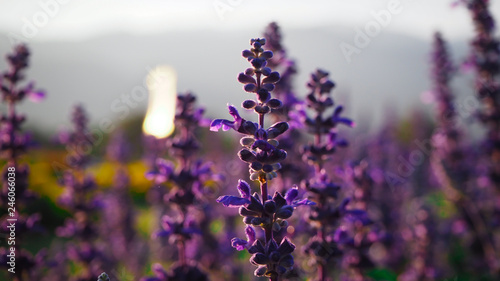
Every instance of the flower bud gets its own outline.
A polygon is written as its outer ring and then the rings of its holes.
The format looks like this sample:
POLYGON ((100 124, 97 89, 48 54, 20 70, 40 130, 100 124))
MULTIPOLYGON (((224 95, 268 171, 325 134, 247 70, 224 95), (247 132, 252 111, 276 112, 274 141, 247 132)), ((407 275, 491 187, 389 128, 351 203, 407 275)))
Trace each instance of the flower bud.
POLYGON ((253 223, 252 222, 253 217, 250 217, 246 216, 248 217, 243 217, 243 222, 248 225, 253 223))
POLYGON ((272 108, 275 109, 282 107, 282 102, 280 100, 276 99, 272 99, 270 100, 269 100, 267 104, 272 108))
POLYGON ((250 262, 255 265, 267 265, 267 264, 269 261, 269 259, 265 254, 261 253, 256 253, 250 258, 250 262))
POLYGON ((263 169, 264 172, 269 173, 273 171, 273 166, 268 164, 267 164, 265 165, 264 165, 262 169, 263 169))
POLYGON ((255 71, 254 68, 247 68, 244 73, 247 75, 252 76, 250 75, 254 75, 255 71))
POLYGON ((250 62, 254 68, 259 69, 264 65, 265 61, 259 58, 255 58, 250 61, 250 62))
POLYGON ((261 277, 265 275, 267 271, 267 266, 260 266, 254 271, 254 275, 258 277, 261 277))
POLYGON ((253 225, 257 225, 257 226, 262 224, 263 222, 262 218, 257 217, 253 217, 255 218, 252 218, 251 223, 253 225))
POLYGON ((242 107, 246 109, 252 109, 257 105, 255 101, 253 100, 246 100, 242 103, 242 107))
POLYGON ((256 171, 257 171, 261 170, 263 165, 259 162, 252 162, 250 168, 256 171))
POLYGON ((272 72, 270 68, 269 67, 265 67, 264 69, 263 67, 261 71, 264 76, 267 76, 272 72))
POLYGON ((259 101, 263 103, 267 103, 270 100, 271 96, 271 95, 267 89, 261 88, 257 93, 257 97, 259 101))
POLYGON ((265 211, 269 214, 272 214, 276 212, 276 205, 274 201, 270 200, 269 200, 264 203, 264 207, 265 211))
POLYGON ((283 219, 287 219, 291 217, 293 213, 293 207, 288 205, 285 205, 276 212, 276 217, 283 219))
POLYGON ((242 52, 242 56, 246 58, 250 58, 248 57, 253 56, 253 54, 250 50, 245 50, 242 52))
POLYGON ((269 258, 272 262, 278 262, 280 260, 280 256, 279 252, 274 251, 270 253, 269 258))
POLYGON ((243 87, 246 92, 255 92, 257 90, 257 86, 254 84, 245 84, 245 86, 243 87))
POLYGON ((264 89, 268 91, 270 91, 274 90, 275 86, 273 84, 269 83, 266 83, 262 85, 262 89, 264 89))
POLYGON ((239 73, 238 78, 237 78, 240 83, 247 84, 255 84, 257 83, 255 79, 249 75, 247 75, 243 73, 239 73))
POLYGON ((273 52, 271 51, 266 51, 262 53, 261 56, 261 57, 265 59, 269 59, 273 57, 273 52))
POLYGON ((274 222, 272 228, 274 232, 277 232, 281 230, 281 227, 279 223, 278 222, 274 222))
POLYGON ((243 146, 251 146, 255 141, 256 140, 252 137, 244 137, 240 139, 240 144, 243 146))
POLYGON ((239 151, 238 155, 242 161, 247 162, 251 162, 256 161, 255 155, 250 151, 246 149, 243 149, 239 151))
POLYGON ((254 217, 259 215, 259 213, 249 210, 248 209, 244 207, 240 207, 239 210, 239 212, 240 216, 247 217, 253 217, 251 218, 250 218, 251 220, 254 217))
POLYGON ((262 83, 275 83, 279 81, 280 79, 280 74, 277 72, 272 72, 266 77, 262 80, 262 83))
POLYGON ((289 268, 293 266, 294 265, 294 261, 293 256, 289 254, 290 255, 287 255, 280 260, 279 265, 280 265, 284 267, 289 268))

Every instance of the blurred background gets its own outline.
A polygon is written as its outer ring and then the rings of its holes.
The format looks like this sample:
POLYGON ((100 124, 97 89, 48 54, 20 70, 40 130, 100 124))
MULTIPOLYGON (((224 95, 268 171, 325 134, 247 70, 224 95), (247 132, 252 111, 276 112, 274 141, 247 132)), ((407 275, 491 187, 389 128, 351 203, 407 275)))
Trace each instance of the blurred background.
MULTIPOLYGON (((169 182, 163 191, 145 177, 146 172, 156 169, 154 160, 163 154, 171 160, 179 156, 167 150, 174 142, 151 141, 142 135, 142 122, 148 106, 147 75, 159 65, 168 65, 177 71, 177 92, 193 91, 197 98, 197 105, 206 108, 206 118, 229 118, 226 103, 238 105, 250 96, 243 91, 236 75, 249 66, 240 51, 250 47, 249 38, 261 37, 269 23, 276 22, 280 26, 287 58, 295 60, 298 72, 293 80, 295 92, 302 100, 308 93, 305 85, 316 68, 325 69, 336 84, 333 96, 336 103, 345 105, 346 115, 358 124, 356 128, 340 135, 351 143, 349 149, 336 153, 331 164, 332 177, 346 185, 343 196, 349 197, 364 188, 375 195, 368 212, 390 237, 374 247, 376 268, 367 275, 374 280, 414 281, 419 280, 498 281, 486 273, 484 233, 473 228, 477 218, 461 212, 471 206, 463 206, 448 194, 442 179, 448 177, 439 161, 454 153, 453 146, 442 142, 441 130, 454 130, 444 122, 443 102, 433 102, 430 56, 434 33, 439 30, 448 43, 453 62, 458 70, 451 83, 457 116, 452 120, 464 138, 455 144, 462 155, 453 161, 459 167, 452 176, 457 189, 483 212, 484 223, 496 231, 494 237, 499 241, 498 203, 491 194, 497 183, 488 181, 490 153, 484 149, 485 129, 472 115, 481 107, 474 88, 475 75, 464 62, 471 53, 471 41, 476 35, 469 11, 454 0, 349 0, 307 1, 290 0, 260 1, 238 0, 179 1, 167 0, 18 0, 14 1, 0 0, 0 55, 10 54, 17 43, 26 42, 31 52, 30 65, 25 75, 48 94, 42 103, 23 102, 16 111, 27 115, 27 124, 21 130, 33 134, 35 143, 19 163, 29 164, 29 189, 40 195, 35 204, 30 204, 22 213, 41 213, 41 223, 47 230, 44 236, 29 232, 24 247, 34 254, 48 246, 50 259, 64 252, 66 241, 56 231, 73 217, 72 211, 61 204, 60 196, 72 185, 60 183, 72 153, 80 151, 55 143, 69 137, 59 133, 70 126, 74 105, 81 104, 88 113, 94 139, 82 155, 90 159, 84 172, 94 177, 97 187, 96 194, 110 201, 108 210, 130 211, 122 222, 136 232, 131 245, 147 252, 137 251, 137 269, 119 261, 123 254, 114 252, 118 266, 113 267, 113 280, 133 280, 152 273, 151 265, 160 260, 168 268, 175 259, 159 255, 169 246, 151 238, 164 212, 160 192, 174 190, 169 182), (131 182, 122 190, 118 190, 115 176, 121 168, 131 182), (130 157, 124 161, 112 159, 110 148, 116 148, 130 157), (356 182, 358 176, 368 178, 368 184, 360 187, 356 182), (113 134, 122 137, 123 147, 115 144, 113 134), (438 156, 427 154, 427 146, 433 146, 438 156), (424 279, 410 275, 417 272, 431 277, 424 279), (438 155, 444 146, 450 154, 438 155)), ((222 194, 234 194, 234 182, 247 176, 248 167, 235 156, 240 148, 232 133, 216 134, 204 127, 195 133, 203 145, 195 156, 216 162, 215 170, 224 176, 220 183, 215 180, 208 185, 207 206, 222 194)), ((216 248, 230 246, 226 237, 242 222, 236 214, 216 205, 213 220, 206 226, 221 244, 206 242, 227 258, 240 264, 231 274, 243 276, 239 269, 249 272, 248 255, 216 248)), ((311 138, 296 132, 292 137, 289 161, 299 166, 305 163, 299 147, 311 138)), ((108 217, 97 216, 87 221, 100 227, 99 242, 114 241, 108 217)), ((201 264, 222 276, 228 272, 227 267, 215 267, 211 261, 225 263, 208 254, 201 264)), ((489 1, 493 18, 500 19, 500 1, 489 1)), ((293 180, 300 183, 310 167, 303 168, 293 180)), ((303 268, 311 267, 307 258, 299 258, 297 263, 303 268)), ((9 67, 4 59, 0 59, 0 71, 9 67)), ((71 275, 78 271, 61 263, 71 275)), ((121 243, 126 254, 135 252, 121 243)), ((171 139, 182 135, 177 128, 171 139)), ((6 113, 6 106, 0 103, 0 112, 6 113)), ((46 280, 59 280, 48 274, 46 280)), ((239 280, 253 280, 248 276, 239 280)))
MULTIPOLYGON (((20 41, 29 43, 32 54, 28 76, 47 92, 48 98, 41 104, 23 103, 21 111, 30 113, 28 127, 50 134, 65 126, 70 107, 78 102, 87 107, 94 125, 103 120, 121 121, 144 114, 147 104, 147 96, 144 80, 148 72, 158 64, 172 65, 178 73, 178 91, 194 91, 210 117, 215 112, 225 111, 226 102, 237 104, 241 101, 241 86, 236 80, 236 74, 246 67, 246 60, 238 58, 240 51, 248 46, 248 38, 260 36, 268 23, 275 20, 280 26, 289 55, 297 61, 298 75, 295 86, 299 95, 305 95, 305 82, 309 74, 318 67, 330 71, 332 79, 337 83, 337 101, 347 105, 348 114, 355 119, 362 119, 366 127, 375 127, 382 122, 382 113, 391 110, 396 116, 429 106, 422 106, 422 99, 429 87, 429 56, 432 34, 439 29, 448 40, 455 60, 461 62, 468 53, 468 42, 473 34, 473 27, 465 9, 455 8, 452 0, 407 0, 307 1, 286 0, 267 2, 237 0, 189 1, 153 0, 140 1, 96 0, 43 0, 39 1, 20 0, 16 1, 0 1, 0 53, 5 54, 11 50, 12 45, 20 41)), ((457 79, 456 94, 462 97, 471 94, 472 79, 457 79)), ((500 16, 500 3, 493 1, 491 8, 494 16, 500 16)), ((0 69, 6 69, 5 61, 1 60, 0 69)))

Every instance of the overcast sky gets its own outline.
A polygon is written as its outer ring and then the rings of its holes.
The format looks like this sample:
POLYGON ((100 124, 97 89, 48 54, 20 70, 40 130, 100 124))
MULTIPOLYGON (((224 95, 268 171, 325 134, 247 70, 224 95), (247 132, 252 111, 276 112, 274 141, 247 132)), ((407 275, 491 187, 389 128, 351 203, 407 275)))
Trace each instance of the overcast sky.
MULTIPOLYGON (((241 90, 241 86, 233 77, 246 66, 238 51, 245 47, 250 36, 258 36, 269 22, 277 21, 283 30, 285 45, 291 57, 297 58, 299 69, 296 85, 299 93, 304 94, 307 75, 317 67, 328 69, 339 86, 337 91, 348 94, 353 112, 372 112, 382 117, 386 103, 404 112, 421 105, 419 96, 429 88, 428 59, 433 32, 440 30, 452 45, 452 53, 459 64, 468 53, 468 42, 474 33, 469 14, 464 7, 454 7, 454 0, 274 0, 270 1, 242 0, 0 0, 0 55, 6 54, 17 40, 27 42, 34 52, 29 76, 48 92, 48 98, 41 104, 24 103, 23 111, 30 112, 30 121, 53 125, 63 120, 72 105, 84 101, 94 119, 117 117, 110 113, 110 104, 142 82, 149 67, 165 63, 175 66, 178 71, 179 91, 191 90, 198 94, 209 110, 224 111, 226 102, 239 103, 242 97, 232 94, 241 90), (356 39, 361 29, 366 34, 371 27, 377 29, 367 45, 356 45, 356 39), (226 58, 218 57, 217 73, 211 67, 213 58, 204 53, 214 54, 227 53, 235 56, 226 58), (341 47, 344 43, 357 46, 358 52, 346 55, 341 47), (205 53, 199 51, 202 45, 205 53)), ((491 9, 495 18, 500 20, 500 0, 491 0, 491 9)), ((139 111, 146 107, 146 100, 135 109, 139 111)), ((0 70, 5 68, 5 62, 0 59, 0 70)), ((471 81, 462 79, 467 87, 471 81)), ((469 89, 460 85, 457 89, 469 89)))
MULTIPOLYGON (((392 15, 387 30, 428 38, 433 31, 441 30, 450 38, 458 39, 468 36, 471 31, 470 19, 464 8, 452 8, 452 3, 456 0, 331 0, 321 1, 285 0, 263 1, 237 0, 192 0, 186 1, 160 0, 22 0, 0 0, 0 32, 5 32, 24 37, 29 40, 82 40, 97 36, 117 32, 123 32, 137 34, 165 32, 171 30, 194 29, 232 29, 251 28, 258 23, 266 23, 274 20, 289 28, 322 26, 339 24, 362 28, 373 18, 373 14, 387 9, 391 2, 399 3, 402 11, 392 15)), ((492 1, 492 9, 495 15, 500 15, 500 1, 492 1)))

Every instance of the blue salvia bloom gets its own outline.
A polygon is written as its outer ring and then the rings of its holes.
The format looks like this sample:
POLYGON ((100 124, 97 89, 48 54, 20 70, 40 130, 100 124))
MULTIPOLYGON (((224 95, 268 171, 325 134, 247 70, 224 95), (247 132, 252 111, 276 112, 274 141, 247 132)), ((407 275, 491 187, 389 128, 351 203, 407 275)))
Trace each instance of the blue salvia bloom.
MULTIPOLYGON (((27 149, 30 144, 30 136, 22 132, 21 126, 26 120, 24 115, 17 112, 17 106, 26 98, 36 101, 42 100, 46 93, 35 89, 34 81, 21 86, 24 77, 23 72, 28 67, 30 53, 26 45, 16 45, 12 54, 7 55, 8 70, 0 73, 0 88, 2 101, 6 106, 6 112, 0 113, 0 156, 6 163, 1 172, 1 179, 0 204, 9 208, 8 214, 2 218, 1 228, 3 233, 9 233, 8 225, 10 224, 6 219, 18 219, 15 223, 15 231, 17 239, 23 239, 25 233, 42 231, 39 224, 40 215, 36 213, 32 214, 21 214, 29 203, 37 197, 28 188, 29 166, 19 163, 19 158, 27 149), (15 198, 15 201, 10 201, 9 198, 15 198), (15 178, 13 182, 8 178, 15 178)), ((38 255, 34 257, 27 251, 20 247, 19 243, 12 245, 16 250, 15 279, 19 281, 24 280, 39 279, 37 268, 43 265, 44 251, 40 251, 38 255)), ((1 266, 11 268, 8 264, 9 258, 5 256, 10 253, 9 248, 2 248, 0 249, 1 257, 1 266)))
POLYGON ((341 254, 339 246, 345 244, 349 241, 346 236, 347 232, 341 235, 337 233, 343 218, 347 218, 360 223, 364 226, 371 223, 364 211, 360 210, 352 210, 347 208, 350 199, 346 198, 338 203, 340 186, 331 179, 325 167, 329 157, 340 147, 347 147, 347 142, 338 136, 337 125, 345 125, 352 127, 356 124, 351 120, 342 116, 343 106, 336 106, 330 94, 335 85, 328 77, 328 72, 319 69, 312 74, 307 86, 310 90, 306 98, 305 104, 313 113, 312 118, 308 115, 306 108, 302 108, 297 114, 300 120, 305 126, 308 132, 314 136, 314 142, 303 147, 303 157, 314 169, 314 176, 304 181, 302 185, 309 193, 310 198, 317 204, 312 207, 309 217, 311 224, 317 232, 306 247, 305 251, 312 256, 318 266, 316 279, 322 281, 327 280, 328 272, 328 264, 337 256, 341 254))
POLYGON ((275 138, 286 132, 289 128, 288 122, 277 122, 266 129, 264 125, 265 117, 273 109, 282 107, 282 101, 271 96, 276 84, 280 79, 280 74, 268 67, 268 62, 273 56, 273 52, 263 49, 266 41, 263 37, 250 40, 251 49, 242 51, 242 56, 248 60, 252 66, 238 75, 238 81, 244 85, 243 89, 247 92, 255 95, 255 99, 245 100, 242 104, 243 109, 252 110, 258 115, 258 122, 254 122, 243 119, 239 114, 235 106, 229 105, 229 113, 234 120, 217 119, 213 120, 210 127, 212 131, 232 129, 244 135, 240 142, 244 148, 239 151, 238 155, 241 160, 249 164, 250 180, 260 182, 260 193, 252 193, 250 185, 245 180, 239 180, 237 187, 240 196, 227 195, 218 197, 217 201, 227 207, 239 208, 239 212, 246 226, 246 239, 232 238, 231 245, 238 250, 247 250, 252 256, 249 262, 258 267, 253 274, 259 277, 268 277, 272 281, 276 281, 293 267, 294 261, 291 254, 296 248, 287 237, 277 242, 273 234, 288 226, 287 219, 291 217, 296 206, 304 205, 313 205, 314 203, 305 199, 297 199, 299 193, 297 188, 289 189, 284 196, 276 191, 272 197, 268 192, 268 183, 277 176, 277 172, 281 167, 280 162, 286 158, 286 152, 278 147, 278 142, 275 138), (258 238, 255 229, 258 225, 265 233, 264 241, 258 238))
POLYGON ((116 262, 120 261, 132 272, 137 276, 141 270, 141 250, 144 246, 137 238, 137 234, 135 228, 135 211, 132 199, 130 195, 130 178, 128 174, 127 165, 131 152, 130 145, 122 131, 118 131, 112 137, 107 147, 107 156, 112 161, 115 172, 113 184, 109 192, 103 200, 103 219, 101 222, 101 235, 106 241, 108 247, 107 252, 111 254, 116 262), (130 256, 131 251, 138 253, 130 256))
POLYGON ((455 170, 461 163, 464 156, 459 146, 461 134, 456 124, 457 113, 453 103, 454 99, 453 94, 449 85, 451 79, 456 70, 451 61, 445 42, 440 33, 434 34, 434 41, 432 55, 432 73, 433 87, 432 91, 436 104, 436 110, 438 127, 433 137, 433 142, 434 146, 439 152, 441 158, 447 159, 447 164, 452 165, 455 170))
POLYGON ((102 202, 96 195, 97 186, 94 179, 86 170, 89 163, 89 158, 88 150, 93 144, 93 140, 90 136, 88 126, 88 118, 84 109, 80 104, 74 107, 71 120, 73 125, 73 130, 60 139, 66 146, 68 152, 67 163, 72 169, 65 170, 60 179, 60 183, 65 189, 58 202, 73 213, 73 217, 66 220, 65 225, 56 229, 56 234, 60 237, 72 238, 72 242, 67 245, 67 257, 71 260, 82 264, 84 269, 81 276, 82 280, 89 280, 100 273, 104 268, 108 268, 112 266, 106 255, 97 245, 98 229, 92 217, 99 213, 102 206, 102 202))
MULTIPOLYGON (((472 259, 477 260, 485 259, 490 268, 496 268, 493 242, 487 235, 488 225, 482 218, 487 216, 484 211, 474 207, 480 199, 476 191, 470 192, 477 189, 468 186, 478 170, 476 166, 471 164, 476 156, 472 151, 466 154, 462 142, 462 131, 456 126, 457 114, 453 104, 454 97, 449 83, 454 71, 445 42, 439 32, 435 36, 432 56, 433 60, 432 74, 434 87, 433 91, 437 107, 437 128, 433 135, 433 143, 434 151, 432 162, 433 171, 439 182, 447 199, 454 203, 460 211, 460 219, 468 225, 474 240, 470 248, 479 248, 472 253, 484 253, 478 256, 473 254, 472 259)), ((486 270, 480 267, 473 270, 486 270)))
MULTIPOLYGON (((171 214, 162 216, 162 229, 153 234, 153 238, 166 239, 171 243, 177 246, 178 262, 167 272, 158 263, 152 267, 156 277, 145 277, 140 280, 186 280, 201 281, 208 280, 208 276, 192 261, 188 260, 186 252, 186 243, 190 241, 194 235, 210 235, 206 233, 202 233, 199 221, 193 209, 203 203, 205 199, 205 187, 209 181, 219 181, 219 176, 213 173, 212 163, 199 160, 195 158, 200 146, 195 134, 197 128, 208 123, 203 117, 204 110, 195 106, 196 98, 193 94, 187 93, 183 95, 178 95, 175 121, 178 131, 173 139, 168 141, 167 146, 178 165, 161 158, 157 158, 155 170, 147 173, 146 177, 154 181, 158 184, 169 183, 173 185, 169 192, 162 198, 167 206, 173 206, 171 214)), ((195 251, 197 249, 189 249, 195 251)))
POLYGON ((350 205, 351 209, 344 217, 344 223, 335 232, 334 239, 338 244, 343 253, 342 262, 344 270, 341 275, 348 280, 368 280, 363 275, 364 271, 374 266, 374 264, 369 254, 370 249, 374 243, 382 241, 385 237, 384 232, 380 230, 378 226, 373 225, 368 213, 369 210, 378 209, 373 199, 373 192, 375 188, 375 179, 367 161, 363 160, 358 163, 350 163, 344 170, 345 180, 351 187, 350 193, 351 197, 350 205))
MULTIPOLYGON (((487 170, 478 174, 478 182, 490 188, 488 198, 496 198, 490 202, 492 203, 482 204, 482 209, 494 218, 493 222, 489 223, 492 227, 497 229, 500 225, 500 220, 498 214, 500 211, 497 202, 500 197, 500 85, 499 81, 500 67, 500 41, 495 36, 496 24, 490 9, 490 0, 462 0, 470 12, 476 31, 475 37, 471 42, 472 51, 470 56, 469 63, 476 71, 475 83, 476 93, 483 105, 477 111, 478 118, 486 129, 486 134, 483 146, 483 156, 487 166, 487 170), (487 209, 486 205, 491 205, 496 207, 487 209)), ((500 251, 500 247, 493 245, 494 249, 490 246, 483 246, 488 265, 491 271, 498 275, 500 271, 499 255, 500 251)), ((496 233, 495 229, 487 229, 485 233, 496 233)), ((482 241, 488 241, 490 236, 486 234, 482 241)))
POLYGON ((274 121, 286 120, 290 125, 288 133, 280 137, 280 142, 278 148, 285 150, 288 154, 286 159, 281 163, 282 166, 279 172, 283 181, 279 190, 283 190, 294 182, 298 182, 307 176, 307 168, 301 160, 300 147, 295 144, 301 142, 302 135, 297 125, 301 123, 296 122, 294 117, 295 109, 300 103, 293 88, 293 80, 297 71, 294 60, 288 57, 287 52, 282 43, 282 36, 280 28, 276 22, 272 22, 265 28, 264 36, 266 39, 266 48, 273 52, 273 57, 268 60, 267 66, 279 72, 280 74, 280 80, 275 83, 275 88, 273 91, 274 96, 283 102, 282 107, 271 110, 271 119, 274 121))
POLYGON ((493 186, 496 186, 498 194, 500 183, 500 157, 496 157, 500 154, 500 84, 498 80, 498 76, 500 72, 500 42, 495 36, 495 20, 492 15, 489 8, 490 0, 463 0, 471 14, 476 31, 476 37, 471 41, 472 51, 470 56, 469 63, 476 71, 476 92, 483 104, 478 113, 479 119, 487 129, 487 135, 485 141, 486 149, 485 153, 491 162, 488 176, 493 186))

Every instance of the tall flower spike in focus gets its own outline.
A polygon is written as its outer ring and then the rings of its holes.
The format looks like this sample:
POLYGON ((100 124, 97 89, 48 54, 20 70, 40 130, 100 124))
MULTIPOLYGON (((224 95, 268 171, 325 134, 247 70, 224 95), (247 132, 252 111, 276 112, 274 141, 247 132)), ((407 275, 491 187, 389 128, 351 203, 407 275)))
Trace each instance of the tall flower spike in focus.
POLYGON ((282 228, 286 228, 288 224, 286 220, 292 216, 295 207, 302 205, 313 205, 314 203, 305 199, 298 199, 298 189, 294 187, 288 190, 285 195, 276 191, 272 197, 269 192, 269 182, 277 176, 277 172, 281 167, 280 162, 286 158, 286 151, 278 148, 278 141, 274 139, 286 132, 289 127, 288 122, 278 122, 265 129, 265 117, 270 111, 282 107, 282 102, 278 99, 272 98, 271 94, 280 78, 280 74, 267 67, 268 61, 273 57, 273 53, 262 48, 267 43, 263 37, 250 40, 251 49, 242 51, 243 57, 247 59, 252 66, 238 75, 238 81, 244 85, 243 89, 250 94, 254 94, 255 98, 246 100, 242 103, 242 108, 254 111, 258 116, 258 122, 247 121, 241 117, 234 106, 229 105, 229 112, 234 120, 217 119, 212 121, 210 129, 214 131, 232 129, 244 135, 239 142, 244 148, 239 151, 238 155, 241 160, 249 164, 250 180, 260 182, 260 193, 252 194, 250 185, 241 179, 237 186, 240 196, 225 195, 219 197, 217 201, 227 207, 237 207, 246 225, 245 233, 248 239, 233 238, 230 244, 238 250, 247 250, 252 256, 249 262, 258 267, 253 274, 259 277, 268 277, 270 281, 277 281, 293 268, 294 261, 291 254, 296 248, 286 236, 280 242, 275 239, 274 232, 278 232, 282 228), (258 239, 255 227, 260 227, 264 233, 264 240, 258 239))

